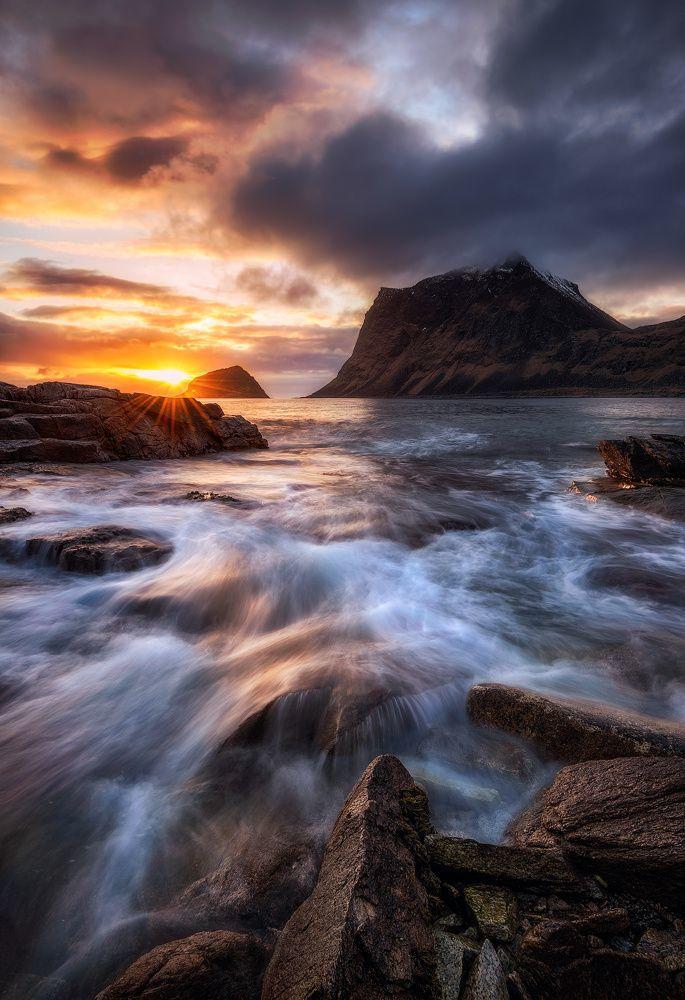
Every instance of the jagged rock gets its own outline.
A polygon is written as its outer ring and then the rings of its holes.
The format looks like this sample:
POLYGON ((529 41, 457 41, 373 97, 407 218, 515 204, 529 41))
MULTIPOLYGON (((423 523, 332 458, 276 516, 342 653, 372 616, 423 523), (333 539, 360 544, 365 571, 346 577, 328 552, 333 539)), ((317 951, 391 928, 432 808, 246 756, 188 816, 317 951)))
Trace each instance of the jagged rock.
POLYGON ((269 398, 264 390, 252 375, 240 366, 236 365, 231 367, 215 370, 195 378, 189 383, 186 394, 200 398, 269 398))
POLYGON ((467 394, 599 394, 603 392, 673 394, 683 392, 683 375, 679 368, 684 321, 631 331, 588 301, 571 281, 541 272, 520 256, 486 270, 467 268, 424 279, 410 288, 382 288, 366 315, 351 356, 334 379, 313 395, 318 396, 445 396, 467 394))
POLYGON ((514 845, 543 848, 561 848, 568 859, 586 871, 602 876, 612 889, 642 895, 678 909, 683 907, 685 888, 685 761, 679 758, 634 757, 611 760, 583 762, 563 768, 533 806, 514 821, 508 833, 514 845))
POLYGON ((398 758, 387 755, 375 759, 368 767, 343 806, 327 844, 316 888, 285 925, 264 978, 262 1000, 329 1000, 344 997, 348 1000, 394 1000, 431 997, 434 947, 427 893, 417 873, 417 853, 420 843, 421 824, 428 825, 427 803, 398 758), (405 798, 410 797, 412 809, 402 808, 405 798))
POLYGON ((641 937, 637 945, 637 951, 646 957, 655 960, 665 969, 670 972, 680 972, 685 970, 685 934, 662 929, 649 928, 641 937))
POLYGON ((552 892, 564 895, 591 896, 599 894, 589 881, 578 876, 564 858, 559 850, 540 849, 535 847, 483 844, 470 839, 444 836, 429 836, 426 842, 431 862, 446 881, 497 884, 533 892, 552 892))
POLYGON ((38 536, 27 539, 23 544, 25 554, 56 565, 61 569, 74 572, 98 574, 108 572, 127 572, 158 564, 169 556, 174 548, 165 541, 147 536, 135 530, 113 526, 100 526, 89 529, 76 529, 53 535, 38 536))
POLYGON ((0 525, 5 524, 13 523, 20 520, 26 519, 32 516, 31 512, 22 507, 8 508, 0 505, 0 525))
POLYGON ((517 905, 515 896, 509 890, 487 885, 472 885, 464 888, 464 900, 467 908, 483 936, 498 942, 510 942, 516 933, 517 923, 517 905))
POLYGON ((611 477, 622 482, 662 485, 677 484, 685 485, 685 436, 661 434, 655 434, 647 438, 629 437, 624 440, 601 440, 597 446, 611 477))
POLYGON ((200 933, 161 945, 140 958, 110 985, 98 994, 97 1000, 227 1000, 259 1000, 262 971, 268 958, 267 948, 253 935, 222 931, 200 933))
POLYGON ((192 398, 174 398, 125 393, 101 387, 52 382, 46 382, 23 389, 0 384, 0 398, 8 415, 0 419, 0 462, 44 462, 83 463, 125 459, 179 458, 226 450, 268 447, 255 425, 238 416, 225 416, 217 404, 206 406, 192 398))
POLYGON ((685 756, 685 726, 675 722, 666 722, 639 714, 579 699, 574 700, 545 695, 506 685, 487 683, 471 687, 467 700, 468 713, 475 722, 500 728, 532 742, 553 759, 576 761, 633 756, 685 756))
POLYGON ((479 954, 475 961, 466 983, 463 995, 463 1000, 508 1000, 505 973, 499 958, 492 944, 487 938, 483 943, 479 954))
POLYGON ((436 966, 435 970, 436 980, 436 1000, 458 1000, 460 992, 463 973, 465 946, 457 936, 439 928, 435 933, 435 954, 436 966))

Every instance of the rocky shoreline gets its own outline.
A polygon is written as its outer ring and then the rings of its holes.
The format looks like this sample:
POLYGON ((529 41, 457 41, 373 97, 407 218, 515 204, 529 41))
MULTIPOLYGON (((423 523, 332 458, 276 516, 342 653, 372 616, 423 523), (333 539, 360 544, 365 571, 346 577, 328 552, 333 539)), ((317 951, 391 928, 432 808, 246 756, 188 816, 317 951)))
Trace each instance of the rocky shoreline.
MULTIPOLYGON (((517 689, 498 686, 498 711, 489 711, 488 723, 520 732, 527 718, 526 733, 551 750, 548 728, 538 726, 541 700, 557 718, 568 718, 580 742, 584 734, 594 740, 591 759, 580 753, 511 825, 504 845, 495 845, 434 833, 426 795, 397 758, 386 754, 372 760, 350 793, 329 836, 312 890, 282 926, 240 931, 217 928, 162 944, 136 961, 99 994, 99 1000, 231 996, 254 1000, 303 1000, 321 998, 461 1000, 598 1000, 616 997, 680 997, 685 989, 685 751, 684 728, 589 705, 584 709, 517 689)), ((281 859, 279 890, 289 898, 284 875, 303 872, 302 859, 291 851, 281 859)), ((489 684, 472 689, 468 702, 472 716, 482 717, 481 704, 491 696, 489 684)), ((561 738, 555 759, 574 757, 572 745, 561 738)), ((299 885, 300 896, 317 868, 310 863, 299 885)))
MULTIPOLYGON (((359 767, 346 787, 355 781, 324 845, 319 831, 290 822, 286 810, 271 832, 246 836, 243 851, 230 853, 213 872, 194 872, 174 899, 92 946, 98 956, 91 962, 78 954, 52 979, 20 972, 10 976, 4 996, 14 1000, 194 1000, 229 997, 240 1000, 598 1000, 685 997, 685 726, 650 716, 503 684, 476 684, 469 689, 465 725, 479 728, 488 769, 525 780, 530 759, 541 758, 560 770, 511 824, 499 845, 436 832, 426 794, 436 791, 415 767, 413 778, 397 756, 381 754, 360 770, 373 754, 375 726, 380 718, 412 736, 418 756, 473 753, 460 743, 461 731, 422 732, 416 691, 386 686, 351 692, 338 680, 323 676, 306 689, 276 696, 246 718, 217 749, 198 779, 198 801, 209 823, 217 801, 244 783, 258 788, 277 755, 300 753, 318 759, 324 769, 359 767)), ((160 537, 111 524, 89 529, 2 539, 5 558, 37 560, 70 573, 131 572, 172 557, 172 548, 160 537)), ((627 494, 656 487, 682 493, 682 437, 611 442, 611 473, 629 478, 612 481, 627 494), (631 456, 650 454, 647 468, 631 456)), ((183 495, 186 502, 238 505, 242 502, 228 493, 195 490, 183 495)), ((0 510, 2 524, 17 524, 31 517, 30 511, 17 507, 0 510)))
POLYGON ((193 398, 166 397, 126 393, 103 387, 54 382, 45 382, 23 388, 0 382, 0 463, 34 462, 85 463, 136 459, 140 460, 181 458, 229 450, 267 447, 267 443, 256 426, 240 416, 226 416, 217 403, 204 404, 193 398))

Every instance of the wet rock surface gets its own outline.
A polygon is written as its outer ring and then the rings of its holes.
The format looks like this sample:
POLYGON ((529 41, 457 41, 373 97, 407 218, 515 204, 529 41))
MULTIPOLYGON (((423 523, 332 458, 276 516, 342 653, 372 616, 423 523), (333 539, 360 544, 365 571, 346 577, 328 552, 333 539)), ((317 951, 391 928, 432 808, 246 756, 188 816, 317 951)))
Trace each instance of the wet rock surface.
POLYGON ((22 554, 56 566, 65 571, 81 573, 100 574, 107 572, 129 572, 156 565, 168 558, 172 551, 172 546, 163 540, 144 535, 134 530, 115 526, 101 526, 88 529, 77 529, 52 535, 35 536, 13 546, 9 554, 16 557, 22 554))
POLYGON ((284 927, 264 979, 263 1000, 346 997, 369 1000, 388 997, 431 997, 434 949, 428 894, 418 874, 417 857, 423 827, 429 822, 426 800, 397 758, 384 756, 372 762, 348 797, 328 841, 315 890, 284 927))
POLYGON ((147 1000, 224 1000, 229 997, 233 1000, 259 1000, 261 975, 268 958, 268 950, 259 939, 252 935, 221 931, 197 933, 187 938, 161 945, 139 959, 113 983, 98 994, 98 1000, 133 1000, 138 997, 147 1000))
POLYGON ((685 756, 685 727, 677 722, 664 721, 588 701, 567 699, 539 694, 525 689, 499 684, 479 684, 470 689, 467 701, 468 712, 475 722, 499 728, 530 741, 552 759, 574 761, 605 759, 632 756, 685 756))
POLYGON ((628 483, 685 486, 685 436, 677 435, 655 434, 648 437, 628 437, 623 440, 603 440, 598 443, 597 447, 606 464, 609 475, 615 480, 628 483))
POLYGON ((608 502, 614 505, 636 511, 659 516, 673 521, 685 521, 685 490, 680 486, 662 486, 619 483, 607 477, 584 481, 574 481, 569 488, 569 492, 575 493, 583 497, 588 503, 608 502))
POLYGON ((102 387, 48 382, 31 386, 26 389, 0 384, 0 402, 4 416, 0 417, 0 462, 46 462, 79 463, 103 462, 118 459, 162 459, 186 457, 227 450, 268 447, 256 426, 240 416, 225 416, 217 403, 206 406, 192 398, 157 397, 144 394, 129 394, 102 387))
POLYGON ((515 820, 510 830, 511 841, 517 845, 560 848, 567 859, 583 870, 601 875, 607 884, 682 909, 685 896, 685 761, 678 758, 669 759, 632 757, 606 761, 591 761, 564 767, 532 807, 515 820))
POLYGON ((31 512, 22 507, 18 507, 8 508, 0 505, 0 525, 14 523, 18 521, 24 520, 32 516, 31 512))

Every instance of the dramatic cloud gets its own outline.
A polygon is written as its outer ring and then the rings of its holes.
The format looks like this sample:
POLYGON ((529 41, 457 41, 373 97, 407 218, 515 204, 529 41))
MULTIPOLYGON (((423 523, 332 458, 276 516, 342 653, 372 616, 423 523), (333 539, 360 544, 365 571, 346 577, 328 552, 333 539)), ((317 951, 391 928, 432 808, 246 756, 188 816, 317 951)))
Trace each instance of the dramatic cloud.
POLYGON ((5 1, 0 8, 0 214, 13 228, 1 257, 11 265, 0 282, 0 305, 45 354, 43 368, 72 351, 83 371, 86 347, 123 369, 114 341, 184 369, 229 357, 286 369, 294 392, 334 373, 350 340, 342 315, 359 314, 377 285, 409 282, 466 263, 488 263, 516 250, 580 283, 601 305, 629 321, 675 316, 685 298, 685 6, 675 0, 357 0, 223 0, 97 0, 5 1))

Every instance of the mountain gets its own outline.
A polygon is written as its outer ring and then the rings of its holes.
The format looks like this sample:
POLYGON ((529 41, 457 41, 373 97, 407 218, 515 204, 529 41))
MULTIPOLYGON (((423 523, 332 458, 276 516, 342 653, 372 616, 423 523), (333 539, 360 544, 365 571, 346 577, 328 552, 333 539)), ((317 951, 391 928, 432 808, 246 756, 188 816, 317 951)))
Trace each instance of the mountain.
POLYGON ((685 379, 681 359, 685 319, 631 330, 588 301, 573 282, 538 270, 523 257, 515 257, 487 270, 467 268, 424 279, 408 289, 381 288, 362 325, 353 353, 334 379, 312 395, 319 397, 352 396, 362 397, 484 395, 683 394, 685 379))
POLYGON ((183 395, 203 398, 269 398, 266 393, 253 376, 240 366, 236 365, 231 367, 215 370, 193 379, 189 384, 183 395))

